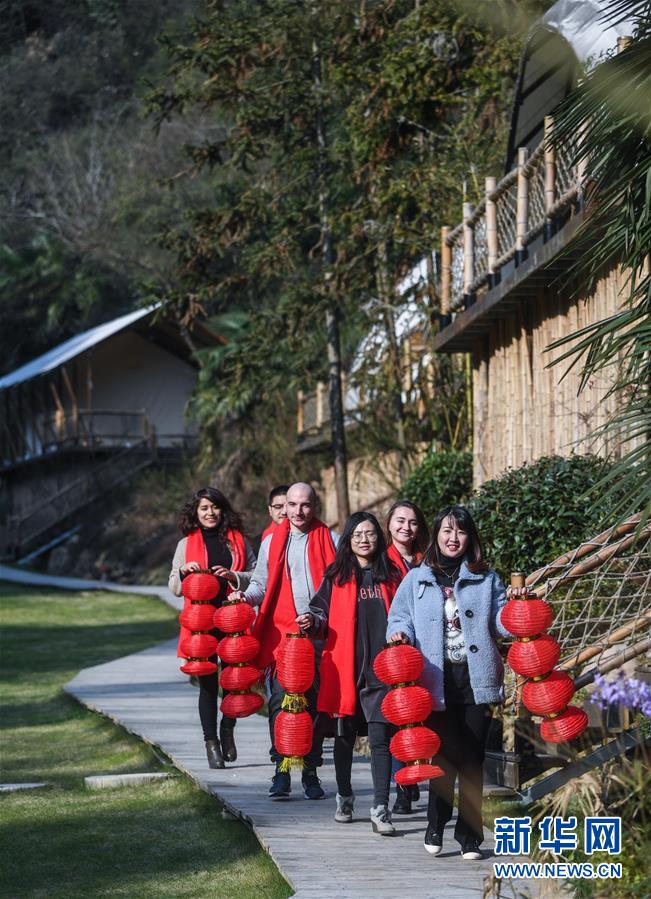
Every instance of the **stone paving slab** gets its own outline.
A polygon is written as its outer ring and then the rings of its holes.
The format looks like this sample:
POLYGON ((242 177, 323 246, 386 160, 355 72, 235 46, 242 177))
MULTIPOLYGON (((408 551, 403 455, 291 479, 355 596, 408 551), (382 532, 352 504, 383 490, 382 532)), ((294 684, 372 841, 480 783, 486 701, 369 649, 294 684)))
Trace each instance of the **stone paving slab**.
MULTIPOLYGON (((492 835, 487 831, 483 848, 489 857, 480 862, 464 862, 451 835, 453 822, 446 830, 443 853, 434 859, 421 846, 426 823, 426 787, 413 815, 395 819, 396 837, 383 837, 372 833, 369 816, 373 796, 369 760, 356 756, 353 771, 353 788, 357 797, 354 823, 341 826, 333 821, 335 785, 331 740, 325 742, 324 765, 320 773, 327 795, 324 801, 304 800, 298 777, 294 775, 292 796, 286 801, 271 801, 266 797, 273 769, 268 759, 269 737, 267 718, 257 715, 238 721, 235 731, 239 759, 222 770, 210 770, 207 765, 197 709, 197 691, 178 668, 175 639, 129 656, 84 670, 65 686, 65 690, 86 706, 106 716, 164 752, 203 789, 216 797, 230 813, 248 823, 294 890, 296 899, 389 899, 404 895, 418 899, 467 899, 484 896, 484 877, 492 873, 492 835)), ((515 890, 503 889, 501 897, 523 896, 530 884, 515 884, 515 890)), ((72 589, 69 579, 58 579, 56 584, 39 580, 40 584, 72 589)), ((123 591, 140 592, 141 588, 120 586, 123 591)), ((112 589, 105 581, 95 589, 112 589)))

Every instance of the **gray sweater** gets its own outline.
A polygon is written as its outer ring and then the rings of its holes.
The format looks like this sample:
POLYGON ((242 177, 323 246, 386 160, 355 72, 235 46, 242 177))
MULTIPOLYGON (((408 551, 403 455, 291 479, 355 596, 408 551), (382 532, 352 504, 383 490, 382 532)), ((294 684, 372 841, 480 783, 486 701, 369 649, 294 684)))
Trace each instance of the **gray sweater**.
MULTIPOLYGON (((286 562, 288 573, 291 583, 294 602, 297 614, 304 614, 310 611, 309 603, 321 584, 313 584, 307 555, 308 533, 290 531, 288 538, 286 554, 286 562)), ((260 606, 264 597, 268 582, 268 554, 272 536, 270 533, 261 544, 256 566, 244 595, 247 602, 254 606, 260 606)), ((339 535, 331 531, 334 546, 337 547, 339 535)))
MULTIPOLYGON (((170 591, 177 596, 182 596, 182 581, 180 575, 180 568, 186 563, 186 557, 187 537, 183 537, 178 543, 175 552, 173 560, 172 569, 169 576, 168 584, 170 591)), ((248 540, 245 539, 246 555, 245 571, 234 572, 237 580, 236 589, 241 590, 246 589, 251 579, 252 572, 256 564, 256 560, 248 540)))

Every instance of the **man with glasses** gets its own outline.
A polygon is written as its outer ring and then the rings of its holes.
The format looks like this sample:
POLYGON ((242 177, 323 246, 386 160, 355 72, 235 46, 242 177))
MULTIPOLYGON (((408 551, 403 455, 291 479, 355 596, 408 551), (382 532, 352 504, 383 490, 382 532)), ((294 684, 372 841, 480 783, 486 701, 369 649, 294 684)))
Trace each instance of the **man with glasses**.
POLYGON ((260 547, 263 540, 273 532, 274 528, 286 519, 286 495, 289 488, 288 485, 278 485, 270 491, 268 499, 268 513, 271 520, 270 523, 264 531, 252 539, 252 547, 256 557, 259 555, 260 547))
MULTIPOLYGON (((243 595, 247 602, 260 608, 252 631, 261 643, 259 656, 251 663, 268 671, 269 721, 271 737, 270 759, 277 765, 268 796, 274 799, 287 798, 291 791, 291 774, 279 771, 281 758, 274 745, 274 722, 281 709, 284 692, 276 676, 275 657, 285 633, 299 631, 296 619, 309 611, 309 603, 321 583, 325 569, 334 559, 338 536, 316 517, 317 496, 309 484, 301 482, 291 486, 286 492, 286 519, 277 524, 262 541, 257 563, 249 586, 243 595)), ((322 739, 316 739, 306 759, 301 783, 307 799, 322 799, 325 795, 315 769, 322 764, 322 739)), ((317 661, 317 673, 313 687, 307 693, 308 709, 314 719, 316 713, 316 697, 318 690, 318 664, 323 646, 322 641, 314 641, 317 661)))

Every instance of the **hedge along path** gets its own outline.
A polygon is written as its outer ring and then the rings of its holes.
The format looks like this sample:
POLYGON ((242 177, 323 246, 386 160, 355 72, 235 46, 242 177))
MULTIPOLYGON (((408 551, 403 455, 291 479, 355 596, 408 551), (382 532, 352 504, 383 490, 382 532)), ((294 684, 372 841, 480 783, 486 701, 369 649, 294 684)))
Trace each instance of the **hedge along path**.
MULTIPOLYGON (((356 815, 353 824, 341 825, 333 821, 336 788, 332 758, 332 741, 326 741, 324 765, 320 772, 327 797, 324 801, 306 801, 300 788, 300 776, 293 775, 293 793, 289 801, 272 801, 266 797, 273 769, 269 759, 268 720, 258 714, 238 721, 236 729, 238 760, 221 771, 208 769, 197 709, 197 691, 179 668, 175 639, 131 655, 83 670, 63 688, 85 706, 106 716, 150 744, 163 750, 180 770, 189 775, 201 789, 216 797, 230 813, 248 824, 294 890, 297 899, 364 899, 405 895, 426 899, 462 899, 484 896, 484 878, 492 872, 493 857, 480 862, 464 862, 452 837, 453 821, 446 830, 443 853, 435 859, 425 853, 422 843, 426 822, 426 789, 414 815, 396 819, 397 837, 382 837, 372 833, 368 812, 373 800, 369 760, 356 756, 353 771, 353 785, 356 795, 356 815)), ((117 585, 107 582, 51 577, 0 566, 0 579, 65 589, 96 589, 157 595, 177 609, 182 603, 165 588, 117 585)), ((502 897, 521 895, 528 885, 520 883, 518 892, 503 887, 502 897)), ((492 835, 486 830, 485 850, 493 849, 492 835)))

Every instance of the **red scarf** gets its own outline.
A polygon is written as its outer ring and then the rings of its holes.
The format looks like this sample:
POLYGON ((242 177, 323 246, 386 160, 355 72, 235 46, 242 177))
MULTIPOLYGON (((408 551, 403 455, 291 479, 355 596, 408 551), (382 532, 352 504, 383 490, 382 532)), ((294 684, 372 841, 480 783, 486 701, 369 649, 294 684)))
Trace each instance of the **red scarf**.
POLYGON ((277 526, 273 520, 269 525, 263 532, 261 536, 261 544, 265 538, 274 532, 277 526))
MULTIPOLYGON (((408 568, 404 559, 394 543, 391 543, 387 550, 387 554, 389 558, 397 567, 400 573, 400 579, 404 578, 410 569, 408 568)), ((414 553, 413 560, 414 564, 418 564, 421 559, 421 553, 414 553)))
MULTIPOLYGON (((354 577, 342 586, 333 583, 328 620, 328 633, 321 661, 319 675, 320 685, 316 709, 335 717, 356 715, 357 697, 355 674, 357 603, 358 587, 354 577)), ((387 613, 399 582, 399 578, 391 578, 389 581, 380 585, 387 613)))
MULTIPOLYGON (((198 562, 202 570, 208 569, 208 552, 201 531, 198 527, 187 536, 185 555, 185 564, 192 561, 198 562)), ((241 532, 229 528, 227 532, 227 545, 232 557, 231 571, 243 571, 246 559, 246 550, 244 538, 241 532)), ((181 626, 180 630, 179 645, 182 640, 190 635, 190 630, 181 626)), ((227 589, 229 594, 233 591, 233 587, 227 583, 227 589)), ((177 647, 177 656, 182 657, 179 652, 177 647)), ((185 600, 185 607, 189 602, 185 600)))
MULTIPOLYGON (((268 554, 268 578, 266 591, 255 622, 253 626, 253 633, 261 643, 259 655, 252 663, 261 670, 273 664, 278 647, 285 633, 297 633, 299 629, 295 621, 296 613, 291 585, 287 572, 286 559, 286 550, 290 527, 288 519, 273 528, 268 554)), ((325 569, 334 560, 335 550, 329 528, 316 518, 312 523, 308 535, 307 555, 312 582, 315 590, 320 586, 325 569)))

